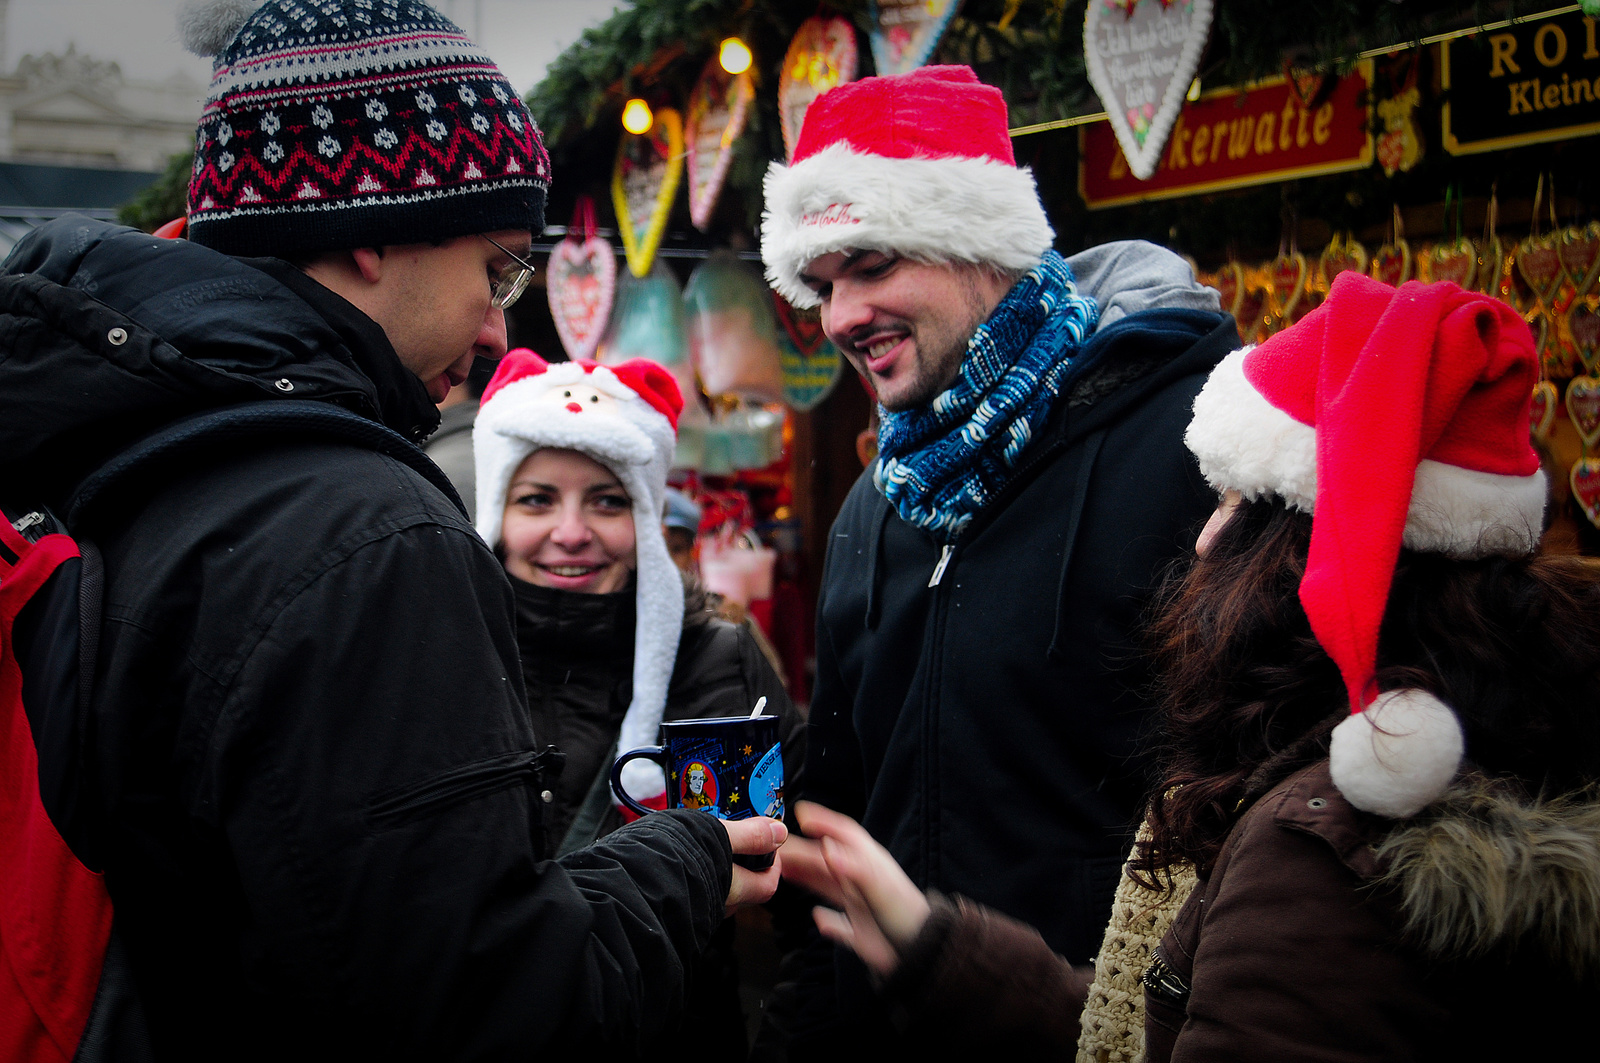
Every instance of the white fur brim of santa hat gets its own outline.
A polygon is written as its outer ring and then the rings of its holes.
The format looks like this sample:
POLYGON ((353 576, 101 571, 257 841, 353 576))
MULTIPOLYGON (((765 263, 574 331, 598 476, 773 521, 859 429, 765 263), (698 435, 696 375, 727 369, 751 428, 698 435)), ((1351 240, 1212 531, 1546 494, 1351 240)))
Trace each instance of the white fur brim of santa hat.
POLYGON ((1452 708, 1422 689, 1374 691, 1379 636, 1401 547, 1463 559, 1532 554, 1542 534, 1547 483, 1529 439, 1529 413, 1538 360, 1526 323, 1503 302, 1447 284, 1389 286, 1349 271, 1337 276, 1323 305, 1261 345, 1234 352, 1215 369, 1197 397, 1185 440, 1213 488, 1237 491, 1246 501, 1273 496, 1313 517, 1313 532, 1298 595, 1314 635, 1342 674, 1352 715, 1337 726, 1329 749, 1332 779, 1353 807, 1395 819, 1414 815, 1442 794, 1457 770, 1464 748, 1463 727, 1452 708))
POLYGON ((867 78, 833 88, 815 99, 807 110, 791 164, 771 163, 766 177, 761 251, 770 285, 797 308, 817 307, 820 298, 801 281, 801 274, 816 257, 845 250, 878 250, 929 262, 969 262, 1021 273, 1036 266, 1055 240, 1029 169, 1016 166, 1003 95, 964 66, 928 66, 897 76, 867 78))
MULTIPOLYGON (((546 363, 531 351, 519 350, 505 356, 485 392, 473 431, 478 533, 491 545, 499 543, 510 480, 525 459, 539 449, 556 448, 581 452, 614 473, 629 496, 634 520, 637 557, 636 608, 632 696, 618 735, 619 752, 656 744, 683 624, 684 598, 682 579, 659 530, 676 435, 673 422, 683 402, 669 371, 640 359, 611 368, 588 362, 546 363)), ((639 758, 625 767, 621 781, 630 794, 642 802, 666 793, 666 778, 656 763, 639 758)))
POLYGON ((1054 240, 1030 170, 983 158, 890 158, 857 151, 840 142, 792 166, 772 163, 765 179, 765 208, 762 225, 762 252, 769 284, 794 306, 808 308, 820 305, 819 296, 800 279, 807 265, 822 255, 848 250, 878 250, 926 261, 983 263, 1009 271, 1025 271, 1037 265, 1054 240))
MULTIPOLYGON (((1246 379, 1242 365, 1252 346, 1231 353, 1214 370, 1194 402, 1194 415, 1184 439, 1198 460, 1202 474, 1215 490, 1237 490, 1248 501, 1275 495, 1302 512, 1315 513, 1317 431, 1269 403, 1246 379)), ((1548 485, 1543 474, 1501 475, 1425 459, 1417 463, 1403 537, 1405 548, 1468 559, 1498 554, 1517 555, 1532 553, 1541 538, 1548 485)))

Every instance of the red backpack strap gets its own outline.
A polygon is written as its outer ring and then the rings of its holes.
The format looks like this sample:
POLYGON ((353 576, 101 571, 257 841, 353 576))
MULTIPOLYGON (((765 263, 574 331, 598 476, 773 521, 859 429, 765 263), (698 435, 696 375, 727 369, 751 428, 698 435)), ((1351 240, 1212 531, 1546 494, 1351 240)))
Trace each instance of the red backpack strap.
POLYGON ((72 1060, 87 1024, 111 931, 112 911, 103 878, 81 864, 48 816, 40 796, 37 753, 32 728, 22 702, 22 676, 11 638, 18 613, 65 561, 80 556, 76 543, 67 535, 49 534, 33 544, 0 516, 0 869, 0 1025, 0 1060, 72 1060))

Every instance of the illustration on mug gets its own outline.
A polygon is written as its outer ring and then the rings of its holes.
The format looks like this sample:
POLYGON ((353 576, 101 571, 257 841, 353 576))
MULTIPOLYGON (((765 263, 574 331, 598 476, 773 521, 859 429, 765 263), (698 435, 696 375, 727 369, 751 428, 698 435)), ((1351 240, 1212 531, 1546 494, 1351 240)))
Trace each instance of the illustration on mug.
POLYGON ((703 809, 717 812, 719 786, 715 774, 705 762, 697 760, 687 763, 680 774, 680 807, 691 809, 703 809))

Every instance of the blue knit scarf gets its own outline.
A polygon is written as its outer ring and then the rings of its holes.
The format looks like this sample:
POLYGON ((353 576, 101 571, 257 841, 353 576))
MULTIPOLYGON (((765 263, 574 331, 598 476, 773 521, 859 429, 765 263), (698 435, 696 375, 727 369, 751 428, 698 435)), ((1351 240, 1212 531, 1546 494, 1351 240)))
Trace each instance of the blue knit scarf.
POLYGON ((1049 250, 1041 263, 1019 281, 970 339, 957 381, 927 406, 892 414, 880 408, 879 457, 873 480, 904 521, 929 531, 940 541, 949 544, 1006 485, 1034 434, 1041 429, 1064 386, 1083 368, 1075 354, 1100 315, 1096 301, 1078 294, 1071 268, 1059 254, 1049 250))

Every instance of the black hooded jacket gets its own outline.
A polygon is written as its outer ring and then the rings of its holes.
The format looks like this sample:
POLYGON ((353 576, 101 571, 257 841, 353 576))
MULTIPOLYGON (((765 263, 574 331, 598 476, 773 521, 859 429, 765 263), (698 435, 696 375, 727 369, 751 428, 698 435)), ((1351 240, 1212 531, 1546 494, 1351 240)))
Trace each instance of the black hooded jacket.
MULTIPOLYGON (((805 796, 858 818, 920 886, 973 898, 1038 928, 1052 949, 1075 962, 1089 963, 1101 939, 1116 884, 1150 781, 1146 743, 1153 723, 1137 633, 1151 590, 1189 547, 1216 500, 1181 441, 1195 396, 1213 366, 1240 342, 1231 318, 1211 310, 1174 305, 1171 298, 1101 325, 1079 353, 1095 363, 1060 399, 1008 486, 946 550, 933 537, 901 520, 864 473, 833 525, 818 611, 817 681, 809 717, 805 796)), ((835 1054, 845 1043, 887 1048, 891 1019, 855 958, 818 940, 795 981, 794 1058, 835 1054)), ((1115 245, 1134 263, 1158 254, 1146 244, 1115 245)))
MULTIPOLYGON (((362 446, 290 438, 207 449, 73 530, 98 540, 105 560, 104 620, 94 698, 80 738, 107 885, 156 1058, 524 1058, 567 1046, 632 1045, 666 1025, 690 965, 720 920, 730 874, 726 835, 708 816, 661 813, 558 862, 541 859, 539 748, 526 711, 509 585, 456 502, 408 464, 362 446)), ((186 414, 280 396, 334 403, 419 441, 438 423, 435 409, 374 322, 282 261, 237 259, 78 217, 41 227, 17 246, 0 277, 0 482, 9 496, 60 506, 80 478, 136 440, 186 414)))

